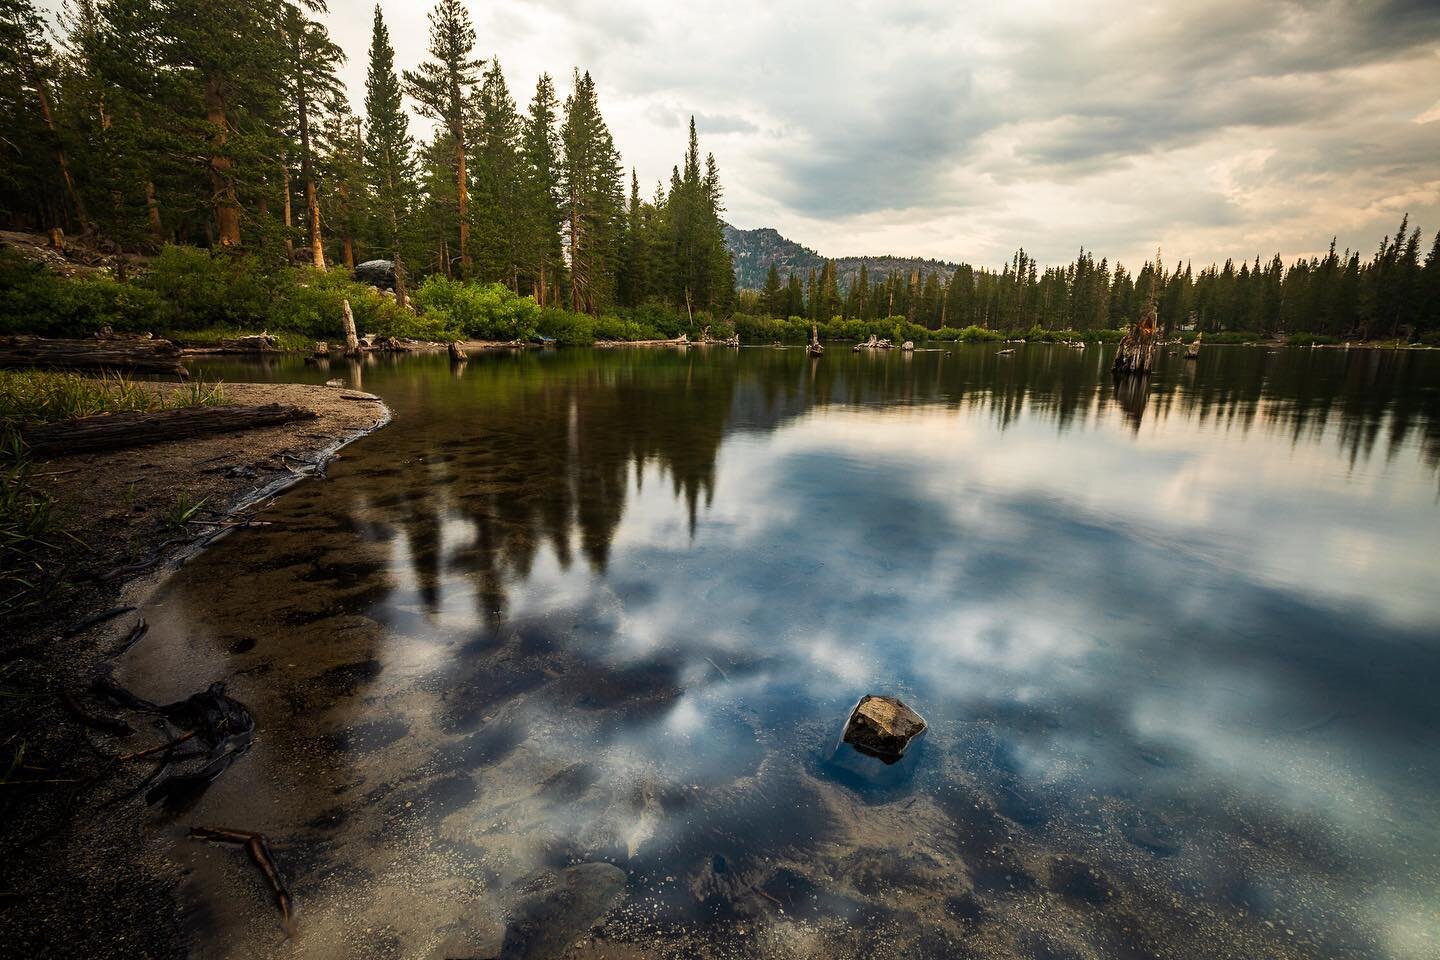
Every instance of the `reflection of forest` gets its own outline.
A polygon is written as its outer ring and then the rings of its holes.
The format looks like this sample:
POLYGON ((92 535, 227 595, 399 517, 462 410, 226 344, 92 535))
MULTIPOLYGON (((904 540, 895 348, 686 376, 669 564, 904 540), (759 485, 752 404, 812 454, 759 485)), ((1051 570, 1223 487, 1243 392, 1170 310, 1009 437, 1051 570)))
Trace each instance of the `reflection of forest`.
POLYGON ((717 457, 727 431, 770 431, 816 407, 935 405, 991 416, 1002 430, 1026 417, 1053 420, 1061 431, 1118 416, 1134 430, 1179 416, 1224 431, 1257 429, 1315 443, 1330 426, 1351 463, 1368 460, 1379 443, 1390 457, 1418 432, 1422 461, 1440 466, 1440 393, 1430 387, 1440 367, 1432 355, 1406 352, 1211 348, 1195 363, 1167 354, 1151 377, 1112 381, 1104 350, 1030 346, 1006 357, 987 347, 887 356, 836 352, 816 361, 798 349, 565 351, 486 358, 456 372, 429 358, 402 360, 367 370, 370 385, 384 394, 401 419, 365 449, 360 470, 384 479, 368 504, 404 529, 426 607, 438 608, 440 579, 448 570, 477 584, 483 609, 492 618, 505 609, 505 583, 528 575, 540 545, 549 542, 561 566, 570 567, 576 543, 593 569, 602 572, 632 484, 657 468, 688 508, 692 530, 700 504, 713 495, 717 457), (474 535, 445 547, 445 521, 466 520, 474 535))

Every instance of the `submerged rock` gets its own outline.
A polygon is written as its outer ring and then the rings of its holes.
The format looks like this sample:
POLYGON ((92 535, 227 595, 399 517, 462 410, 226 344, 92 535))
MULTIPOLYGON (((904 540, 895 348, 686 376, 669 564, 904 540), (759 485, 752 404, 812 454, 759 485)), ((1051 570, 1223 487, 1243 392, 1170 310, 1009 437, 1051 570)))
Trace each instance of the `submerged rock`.
POLYGON ((556 872, 544 874, 531 885, 532 889, 512 910, 499 955, 500 960, 547 960, 560 957, 596 923, 609 913, 621 896, 626 882, 625 872, 610 863, 593 862, 575 865, 556 872))
POLYGON ((868 695, 861 699, 850 715, 844 731, 843 740, 863 752, 877 757, 892 764, 902 757, 912 741, 926 729, 926 722, 920 715, 895 697, 868 695))

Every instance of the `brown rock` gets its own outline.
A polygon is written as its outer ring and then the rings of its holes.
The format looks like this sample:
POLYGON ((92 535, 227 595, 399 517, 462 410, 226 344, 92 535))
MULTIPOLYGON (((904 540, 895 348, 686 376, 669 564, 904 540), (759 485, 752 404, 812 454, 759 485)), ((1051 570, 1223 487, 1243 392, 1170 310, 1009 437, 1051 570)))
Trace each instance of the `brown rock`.
POLYGON ((910 743, 926 729, 926 721, 917 713, 898 699, 886 696, 867 695, 860 700, 846 723, 843 740, 865 753, 871 754, 892 763, 903 756, 910 743))

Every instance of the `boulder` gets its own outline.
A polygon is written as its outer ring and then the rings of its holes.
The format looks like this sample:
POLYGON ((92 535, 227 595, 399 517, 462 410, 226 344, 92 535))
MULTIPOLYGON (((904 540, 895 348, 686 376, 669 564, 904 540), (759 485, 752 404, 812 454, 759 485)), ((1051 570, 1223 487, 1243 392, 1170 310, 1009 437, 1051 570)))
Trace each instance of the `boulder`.
POLYGON ((395 276, 395 269, 393 261, 381 259, 362 262, 354 268, 354 278, 358 281, 385 288, 393 287, 395 276))
POLYGON ((861 699, 852 712, 845 726, 843 740, 862 752, 879 758, 890 764, 902 758, 913 740, 922 734, 928 724, 920 715, 895 697, 868 695, 861 699))

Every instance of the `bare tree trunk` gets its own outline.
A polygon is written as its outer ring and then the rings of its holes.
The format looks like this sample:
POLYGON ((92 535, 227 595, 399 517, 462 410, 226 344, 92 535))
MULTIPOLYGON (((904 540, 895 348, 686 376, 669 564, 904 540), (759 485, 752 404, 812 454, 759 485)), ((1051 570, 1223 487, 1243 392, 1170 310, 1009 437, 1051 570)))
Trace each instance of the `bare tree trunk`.
POLYGON ((342 304, 342 317, 347 355, 356 355, 359 351, 359 344, 353 314, 348 299, 343 299, 342 304))
POLYGON ((349 195, 348 186, 342 182, 337 189, 341 209, 344 214, 341 224, 342 258, 346 267, 353 272, 355 266, 354 245, 349 222, 349 195))
POLYGON ((404 309, 408 304, 405 272, 398 246, 394 252, 395 280, 395 291, 397 304, 404 309))
POLYGON ((150 230, 152 235, 157 243, 162 243, 164 237, 158 201, 153 181, 147 180, 144 186, 144 190, 150 230))
POLYGON ((212 152, 209 163, 212 188, 212 199, 219 236, 219 242, 222 247, 237 246, 241 243, 238 205, 232 172, 233 160, 224 153, 228 138, 228 123, 224 95, 218 78, 212 77, 207 80, 205 95, 208 122, 213 126, 212 152))
POLYGON ((458 199, 460 256, 462 276, 467 279, 470 277, 472 264, 469 249, 468 196, 467 169, 465 153, 464 133, 462 129, 456 136, 457 168, 457 195, 458 199))
POLYGON ((312 265, 317 269, 325 270, 325 262, 321 232, 320 213, 316 186, 312 178, 306 177, 305 184, 308 214, 312 265))
POLYGON ((291 234, 293 222, 292 199, 292 191, 288 164, 282 162, 283 186, 283 223, 285 230, 284 247, 285 247, 287 263, 294 263, 294 246, 291 234))

